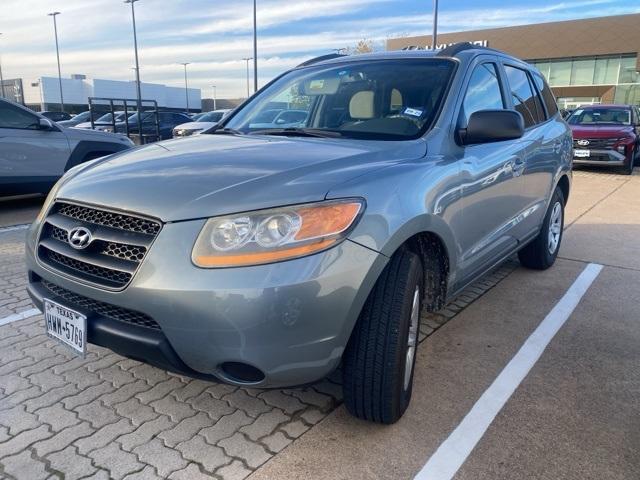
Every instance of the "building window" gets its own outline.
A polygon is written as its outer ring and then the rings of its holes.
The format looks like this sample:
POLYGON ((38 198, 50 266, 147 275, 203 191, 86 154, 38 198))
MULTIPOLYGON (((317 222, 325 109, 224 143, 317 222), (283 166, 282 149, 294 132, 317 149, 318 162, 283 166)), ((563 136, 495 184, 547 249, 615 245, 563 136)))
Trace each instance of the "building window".
POLYGON ((619 55, 617 56, 605 56, 587 57, 547 60, 536 60, 530 61, 544 76, 553 87, 589 85, 614 85, 630 83, 640 83, 640 76, 636 70, 637 60, 636 55, 619 55))
POLYGON ((593 85, 595 67, 596 59, 584 59, 582 60, 574 60, 572 64, 570 85, 593 85))
POLYGON ((570 85, 572 64, 571 60, 566 61, 556 61, 550 62, 550 72, 548 80, 551 86, 570 85))
POLYGON ((598 85, 609 84, 618 84, 618 76, 620 64, 620 57, 615 58, 600 58, 596 59, 596 62, 594 76, 594 84, 598 85))
POLYGON ((632 57, 622 57, 620 64, 620 72, 619 79, 618 83, 636 83, 640 82, 640 76, 636 70, 636 58, 632 57))

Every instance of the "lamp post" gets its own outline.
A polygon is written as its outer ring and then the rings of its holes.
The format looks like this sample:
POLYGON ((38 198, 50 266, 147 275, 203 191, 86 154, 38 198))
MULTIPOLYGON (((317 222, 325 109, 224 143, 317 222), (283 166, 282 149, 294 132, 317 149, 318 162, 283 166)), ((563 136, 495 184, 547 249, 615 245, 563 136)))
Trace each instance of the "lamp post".
MULTIPOLYGON (((2 98, 6 98, 5 95, 5 90, 3 80, 2 70, 1 61, 1 57, 0 59, 0 85, 2 98)), ((3 34, 1 33, 0 33, 1 36, 3 34)))
POLYGON ((257 54, 257 0, 253 0, 253 46, 254 80, 254 93, 257 92, 258 86, 258 77, 257 54))
POLYGON ((246 57, 242 59, 246 62, 246 72, 247 92, 247 98, 249 98, 250 94, 250 89, 249 70, 249 62, 254 58, 250 57, 246 57))
POLYGON ((55 12, 48 13, 48 17, 49 16, 53 17, 54 30, 56 47, 57 63, 59 84, 60 96, 60 107, 62 112, 64 112, 64 108, 63 91, 62 84, 61 71, 59 51, 59 46, 57 29, 57 25, 56 16, 60 14, 60 12, 55 12))
POLYGON ((190 63, 190 62, 182 62, 181 65, 183 65, 184 69, 185 88, 185 92, 186 106, 187 114, 189 113, 189 109, 188 88, 187 69, 187 65, 191 64, 190 63))
POLYGON ((216 110, 217 110, 217 95, 216 93, 217 87, 216 85, 212 85, 213 91, 213 109, 216 110))
POLYGON ((124 0, 124 4, 130 4, 131 6, 132 19, 134 43, 135 61, 137 96, 137 118, 138 130, 140 138, 140 144, 144 144, 144 139, 142 129, 142 122, 141 118, 142 108, 140 73, 138 53, 137 38, 135 15, 135 10, 134 5, 137 0, 124 0))
POLYGON ((434 0, 434 7, 433 26, 432 45, 432 49, 435 50, 436 49, 437 41, 437 35, 438 13, 438 0, 434 0))

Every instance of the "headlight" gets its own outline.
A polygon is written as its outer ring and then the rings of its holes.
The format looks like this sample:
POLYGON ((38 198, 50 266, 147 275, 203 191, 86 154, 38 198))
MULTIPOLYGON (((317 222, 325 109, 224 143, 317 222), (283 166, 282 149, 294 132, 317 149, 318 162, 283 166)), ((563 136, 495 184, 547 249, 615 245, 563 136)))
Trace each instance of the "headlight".
POLYGON ((209 219, 199 234, 192 252, 192 260, 196 266, 207 268, 231 267, 264 264, 306 256, 326 249, 342 241, 358 219, 364 207, 364 203, 357 199, 346 199, 257 211, 209 219))
POLYGON ((43 204, 41 209, 36 218, 35 223, 41 223, 45 217, 46 213, 50 207, 52 202, 56 199, 57 194, 65 180, 65 176, 64 176, 58 180, 51 189, 48 194, 43 204))
POLYGON ((96 128, 97 130, 109 133, 114 133, 114 129, 113 126, 101 126, 103 127, 98 127, 96 128))

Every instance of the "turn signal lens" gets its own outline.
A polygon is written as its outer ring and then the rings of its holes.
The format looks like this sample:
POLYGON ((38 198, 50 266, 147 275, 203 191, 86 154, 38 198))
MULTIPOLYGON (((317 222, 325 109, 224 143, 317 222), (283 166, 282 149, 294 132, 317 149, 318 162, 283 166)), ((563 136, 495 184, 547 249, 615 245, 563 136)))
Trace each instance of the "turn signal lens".
POLYGON ((340 242, 354 225, 363 209, 363 201, 350 199, 244 213, 233 216, 212 218, 207 221, 196 241, 192 254, 192 259, 195 265, 206 268, 231 267, 264 264, 295 258, 315 253, 328 248, 340 242))

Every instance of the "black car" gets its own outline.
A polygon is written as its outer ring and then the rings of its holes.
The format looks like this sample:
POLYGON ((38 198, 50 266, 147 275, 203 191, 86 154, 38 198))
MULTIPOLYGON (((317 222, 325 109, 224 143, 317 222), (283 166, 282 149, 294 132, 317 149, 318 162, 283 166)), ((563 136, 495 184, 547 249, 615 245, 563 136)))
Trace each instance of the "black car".
POLYGON ((41 115, 55 122, 70 120, 72 117, 69 113, 65 112, 55 111, 42 111, 41 115))
MULTIPOLYGON (((146 111, 141 113, 142 129, 143 135, 153 136, 157 135, 157 125, 159 128, 160 139, 168 139, 172 138, 172 130, 176 125, 193 121, 190 117, 183 113, 146 111)), ((138 114, 134 114, 129 117, 128 122, 119 122, 115 123, 115 133, 127 134, 127 124, 128 123, 128 134, 139 135, 138 118, 138 114)), ((102 126, 97 126, 95 129, 110 132, 114 132, 113 125, 106 125, 102 126)))

